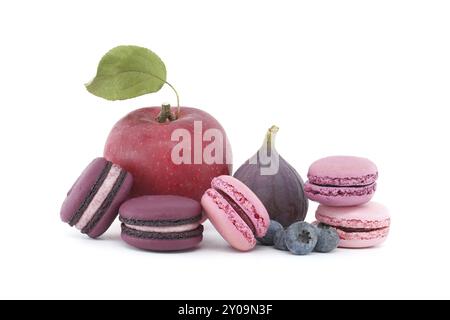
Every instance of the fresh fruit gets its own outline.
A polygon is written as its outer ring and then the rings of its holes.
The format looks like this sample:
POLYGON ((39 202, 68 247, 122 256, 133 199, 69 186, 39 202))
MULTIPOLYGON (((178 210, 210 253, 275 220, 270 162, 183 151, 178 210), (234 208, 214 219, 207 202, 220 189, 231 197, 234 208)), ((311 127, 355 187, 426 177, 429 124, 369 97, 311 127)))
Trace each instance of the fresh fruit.
POLYGON ((166 83, 174 92, 177 99, 177 109, 172 109, 169 104, 163 104, 162 108, 158 107, 145 108, 133 111, 116 123, 109 135, 104 150, 105 159, 116 163, 131 173, 135 178, 131 196, 172 194, 192 198, 199 201, 203 193, 209 186, 213 177, 231 174, 231 149, 224 130, 217 120, 204 111, 194 108, 180 107, 178 94, 173 85, 166 81, 167 71, 164 63, 156 54, 149 49, 137 46, 118 46, 107 52, 100 60, 95 78, 86 85, 87 90, 93 94, 108 100, 124 100, 159 91, 166 83))
POLYGON ((278 222, 274 220, 272 220, 271 219, 270 224, 265 236, 261 238, 257 238, 258 242, 263 245, 267 245, 269 246, 274 245, 274 237, 278 230, 284 230, 283 226, 278 222))
POLYGON ((182 107, 176 117, 173 109, 167 108, 151 107, 136 110, 130 113, 115 124, 110 133, 105 146, 104 153, 105 158, 121 166, 135 177, 134 184, 132 190, 132 196, 148 195, 163 195, 168 194, 184 196, 200 201, 203 194, 210 186, 211 180, 217 176, 231 174, 231 164, 227 164, 227 151, 231 152, 225 131, 216 119, 204 111, 194 108, 182 107), (224 143, 216 148, 216 153, 221 154, 216 163, 211 163, 205 157, 214 142, 209 142, 202 138, 207 130, 212 130, 222 137, 224 143), (180 144, 184 144, 185 148, 180 150, 180 144))
POLYGON ((287 247, 291 253, 298 255, 304 255, 308 254, 313 251, 318 241, 317 228, 309 223, 303 222, 296 222, 290 226, 286 229, 285 242, 287 247))
POLYGON ((286 246, 285 241, 285 237, 286 233, 284 229, 281 229, 276 232, 274 236, 274 248, 278 249, 279 250, 288 251, 288 249, 286 246))
POLYGON ((301 177, 291 165, 279 155, 275 148, 275 136, 278 130, 277 126, 272 126, 268 131, 263 144, 259 151, 239 168, 233 176, 245 183, 261 200, 267 209, 271 218, 277 221, 286 227, 295 222, 304 220, 308 209, 308 200, 305 195, 303 187, 304 183, 301 177))
POLYGON ((327 253, 330 252, 335 249, 338 245, 340 240, 337 232, 334 228, 328 227, 323 227, 323 225, 319 225, 317 228, 318 232, 318 240, 316 245, 314 249, 314 251, 323 253, 327 253))

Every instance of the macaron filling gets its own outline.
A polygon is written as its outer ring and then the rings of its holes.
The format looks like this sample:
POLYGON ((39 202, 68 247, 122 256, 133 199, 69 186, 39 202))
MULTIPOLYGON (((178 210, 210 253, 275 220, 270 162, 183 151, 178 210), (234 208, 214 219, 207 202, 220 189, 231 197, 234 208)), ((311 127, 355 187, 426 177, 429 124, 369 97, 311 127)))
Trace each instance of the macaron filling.
POLYGON ((310 183, 317 185, 324 186, 366 186, 372 184, 377 180, 378 176, 378 172, 357 177, 342 177, 320 176, 308 175, 308 179, 310 183))
POLYGON ((202 214, 195 215, 197 216, 184 219, 170 220, 143 220, 130 218, 126 218, 121 215, 119 216, 119 220, 123 223, 135 227, 141 226, 158 227, 168 227, 186 225, 197 223, 199 224, 202 218, 202 214))
POLYGON ((199 224, 197 228, 191 230, 180 232, 150 232, 138 230, 129 227, 122 222, 121 228, 122 226, 122 232, 127 235, 132 237, 144 239, 163 240, 176 240, 192 238, 201 236, 203 232, 203 226, 199 224))
POLYGON ((202 215, 200 214, 186 219, 170 220, 142 220, 126 218, 119 216, 119 219, 122 223, 122 231, 127 234, 134 237, 149 239, 184 239, 201 235, 203 230, 203 226, 201 226, 200 222, 202 215))
MULTIPOLYGON (((107 177, 109 173, 112 166, 112 162, 107 162, 106 166, 102 170, 98 178, 86 197, 77 210, 72 216, 68 223, 72 226, 76 225, 80 220, 82 216, 85 212, 87 208, 90 204, 100 188, 107 177)), ((78 179, 69 191, 67 195, 70 195, 75 185, 78 181, 78 179)))
POLYGON ((230 203, 226 201, 222 195, 215 189, 208 189, 206 192, 207 195, 216 206, 221 209, 228 219, 234 226, 243 237, 252 245, 256 244, 256 240, 254 234, 250 228, 242 219, 233 208, 230 203))
POLYGON ((230 203, 230 205, 248 226, 256 237, 263 237, 267 230, 267 222, 263 218, 257 211, 255 207, 247 198, 244 194, 237 190, 234 186, 219 178, 214 178, 212 181, 212 187, 225 199, 230 203))
POLYGON ((390 218, 387 217, 379 220, 352 219, 347 219, 335 217, 332 217, 316 212, 316 219, 320 222, 326 225, 345 230, 346 229, 350 230, 354 229, 359 230, 375 230, 384 228, 389 227, 390 223, 390 218))
POLYGON ((306 192, 312 195, 321 195, 329 197, 346 196, 361 196, 373 194, 376 190, 376 182, 369 185, 353 186, 344 186, 320 185, 315 184, 308 181, 305 185, 305 192, 306 192))
POLYGON ((254 235, 256 234, 256 230, 255 226, 244 210, 229 196, 224 192, 220 190, 216 190, 231 206, 234 210, 246 224, 250 229, 254 235))
POLYGON ((323 223, 325 225, 329 227, 335 228, 340 238, 344 240, 369 240, 387 237, 389 230, 389 226, 378 228, 353 228, 345 227, 330 225, 323 223))
POLYGON ((69 223, 72 227, 73 225, 84 233, 89 233, 96 225, 100 220, 111 204, 116 194, 119 190, 125 179, 127 174, 121 167, 108 162, 101 174, 88 195, 77 211, 73 216, 69 223))
POLYGON ((183 225, 167 226, 141 226, 137 225, 125 224, 125 226, 131 229, 132 229, 145 232, 156 232, 163 233, 182 232, 189 231, 197 229, 200 224, 201 223, 192 223, 190 224, 183 225))

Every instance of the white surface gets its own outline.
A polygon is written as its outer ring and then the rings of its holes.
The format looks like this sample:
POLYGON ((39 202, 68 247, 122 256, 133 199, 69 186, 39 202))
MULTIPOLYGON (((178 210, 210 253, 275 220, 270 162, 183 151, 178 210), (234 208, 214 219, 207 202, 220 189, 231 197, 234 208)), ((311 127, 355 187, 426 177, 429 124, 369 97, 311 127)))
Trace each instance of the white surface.
MULTIPOLYGON (((449 211, 448 207, 450 74, 450 3, 446 1, 141 1, 110 1, 68 2, 42 0, 0 2, 0 88, 2 195, 0 246, 0 298, 419 298, 449 298, 449 211), (93 157, 101 155, 105 139, 114 122, 133 109, 175 99, 167 87, 158 93, 127 101, 113 103, 91 96, 82 85, 93 77, 100 57, 109 49, 120 44, 135 44, 149 47, 161 56, 168 68, 168 79, 179 90, 183 104, 204 109, 219 119, 231 138, 236 168, 258 148, 268 127, 274 123, 280 127, 277 142, 279 152, 305 177, 309 164, 324 155, 343 154, 367 156, 377 163, 380 173, 379 186, 375 199, 391 208, 393 219, 391 235, 383 247, 369 250, 338 250, 331 254, 315 254, 301 258, 265 247, 244 254, 232 251, 208 224, 201 250, 181 254, 158 254, 132 250, 120 241, 118 223, 99 241, 90 240, 59 221, 59 208, 67 190, 80 171, 93 157)), ((312 221, 315 205, 311 205, 307 220, 312 221)))

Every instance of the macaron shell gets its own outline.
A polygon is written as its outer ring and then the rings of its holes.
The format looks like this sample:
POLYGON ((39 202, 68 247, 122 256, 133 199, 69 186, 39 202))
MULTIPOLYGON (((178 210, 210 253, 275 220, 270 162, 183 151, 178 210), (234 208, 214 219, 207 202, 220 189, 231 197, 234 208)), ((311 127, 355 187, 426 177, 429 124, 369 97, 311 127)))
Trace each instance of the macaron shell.
POLYGON ((325 224, 347 228, 370 229, 388 227, 390 224, 390 214, 388 209, 383 205, 377 202, 372 201, 360 206, 344 207, 333 207, 331 206, 319 205, 315 215, 317 220, 325 224))
MULTIPOLYGON (((382 229, 369 232, 346 232, 340 229, 334 228, 338 234, 340 240, 339 241, 338 247, 343 248, 367 248, 375 246, 383 243, 386 239, 389 233, 389 227, 387 227, 382 229)), ((318 226, 320 222, 315 220, 312 224, 318 226)))
POLYGON ((134 237, 124 233, 121 233, 121 238, 128 244, 132 246, 143 250, 156 251, 162 251, 160 252, 169 251, 177 251, 195 248, 202 241, 203 237, 202 235, 195 237, 188 238, 184 239, 175 240, 153 239, 146 239, 134 237))
POLYGON ((126 227, 139 231, 143 232, 160 233, 164 234, 165 233, 174 233, 185 232, 193 230, 196 230, 200 225, 199 221, 195 223, 187 224, 183 224, 171 226, 153 226, 137 225, 133 225, 125 224, 126 227))
POLYGON ((378 170, 375 164, 370 159, 351 156, 332 156, 316 160, 310 167, 308 173, 308 178, 313 184, 328 185, 335 185, 339 186, 346 185, 365 185, 375 182, 378 176, 378 170))
POLYGON ((234 177, 222 175, 213 179, 212 182, 212 187, 220 190, 224 192, 229 196, 245 211, 255 227, 257 237, 263 237, 266 233, 270 224, 270 217, 265 207, 259 198, 243 183, 234 177))
POLYGON ((202 212, 201 206, 199 202, 192 199, 180 196, 170 195, 153 195, 149 196, 143 196, 131 199, 124 203, 120 208, 120 214, 121 218, 140 220, 144 221, 177 220, 189 219, 200 215, 202 212))
POLYGON ((375 183, 369 186, 353 187, 333 187, 319 186, 308 182, 305 183, 304 191, 309 200, 315 201, 323 205, 340 207, 345 206, 353 206, 365 204, 371 200, 375 193, 376 187, 375 183))
POLYGON ((96 224, 87 234, 92 238, 96 238, 103 234, 111 225, 117 216, 120 205, 126 200, 131 190, 133 183, 133 178, 128 172, 119 190, 115 195, 113 200, 108 208, 104 214, 96 224))
POLYGON ((338 247, 341 248, 358 249, 368 248, 380 245, 381 244, 388 238, 386 237, 378 237, 380 238, 364 239, 355 239, 347 240, 340 238, 339 244, 338 247))
POLYGON ((255 247, 256 243, 256 240, 251 230, 243 220, 217 191, 213 189, 208 189, 203 196, 201 200, 201 203, 210 221, 226 241, 234 248, 241 251, 248 251, 255 247))
POLYGON ((86 167, 68 192, 66 197, 63 203, 61 208, 60 213, 61 220, 67 223, 70 221, 79 208, 81 204, 88 195, 101 174, 103 170, 106 166, 108 162, 103 158, 96 158, 86 167))

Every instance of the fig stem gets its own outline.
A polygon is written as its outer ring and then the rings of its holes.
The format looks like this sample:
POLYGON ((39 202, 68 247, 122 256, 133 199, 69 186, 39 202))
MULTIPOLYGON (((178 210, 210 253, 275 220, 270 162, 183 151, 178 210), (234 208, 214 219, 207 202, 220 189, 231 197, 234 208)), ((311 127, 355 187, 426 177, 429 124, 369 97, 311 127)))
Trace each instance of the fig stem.
POLYGON ((274 125, 268 129, 266 136, 266 144, 268 152, 269 157, 270 156, 272 151, 272 140, 274 140, 276 134, 279 130, 279 127, 278 127, 274 125))
POLYGON ((174 92, 176 96, 177 104, 177 110, 175 115, 175 119, 174 120, 179 118, 180 112, 179 93, 178 95, 178 93, 176 89, 175 89, 173 85, 166 81, 164 81, 174 92))
POLYGON ((161 107, 161 110, 157 118, 157 121, 160 123, 165 123, 167 120, 172 121, 176 119, 174 114, 171 112, 171 108, 170 104, 166 103, 163 103, 161 107))

